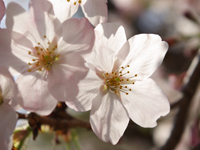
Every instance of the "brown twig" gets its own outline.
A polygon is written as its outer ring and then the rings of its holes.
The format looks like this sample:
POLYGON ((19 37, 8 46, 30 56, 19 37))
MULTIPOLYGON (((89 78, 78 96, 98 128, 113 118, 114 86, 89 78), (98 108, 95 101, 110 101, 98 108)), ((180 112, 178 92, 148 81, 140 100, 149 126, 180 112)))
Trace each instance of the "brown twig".
POLYGON ((27 119, 27 114, 22 114, 18 112, 16 112, 18 115, 18 119, 27 119))
POLYGON ((71 120, 57 119, 41 116, 40 116, 35 113, 31 112, 28 116, 28 121, 31 127, 35 127, 38 123, 42 125, 48 125, 54 129, 57 130, 57 129, 61 130, 65 130, 73 127, 82 127, 90 129, 90 124, 86 122, 76 119, 71 120))
POLYGON ((181 102, 179 106, 179 110, 177 114, 174 122, 174 126, 171 132, 171 134, 169 138, 166 143, 160 150, 171 150, 175 149, 176 146, 180 140, 184 130, 187 117, 186 119, 186 117, 188 113, 189 107, 192 99, 196 91, 200 78, 200 56, 198 56, 197 59, 198 59, 198 63, 197 63, 195 68, 188 82, 183 88, 182 90, 183 96, 179 101, 181 102))

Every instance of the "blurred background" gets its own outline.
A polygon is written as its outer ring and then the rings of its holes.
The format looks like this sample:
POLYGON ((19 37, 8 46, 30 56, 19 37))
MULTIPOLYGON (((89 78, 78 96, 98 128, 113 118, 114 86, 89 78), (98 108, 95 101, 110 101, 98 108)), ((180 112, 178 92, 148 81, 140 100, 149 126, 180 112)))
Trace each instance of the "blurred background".
MULTIPOLYGON (((159 34, 163 40, 167 41, 170 47, 162 64, 152 76, 151 78, 153 78, 167 96, 172 105, 178 101, 183 96, 181 90, 187 79, 185 75, 193 72, 187 72, 189 67, 192 67, 191 63, 198 52, 200 45, 200 0, 108 0, 108 7, 109 11, 108 18, 108 22, 119 22, 124 26, 126 33, 128 39, 136 34, 147 33, 152 33, 159 34)), ((27 128, 26 122, 18 124, 19 133, 14 136, 16 142, 18 142, 22 139, 24 140, 22 150, 81 150, 155 150, 164 145, 171 133, 172 128, 174 124, 174 119, 178 111, 178 107, 172 107, 170 113, 166 116, 159 119, 157 127, 152 129, 148 128, 142 128, 130 120, 129 125, 124 134, 117 145, 113 146, 112 144, 103 142, 90 130, 79 128, 72 129, 65 133, 55 132, 51 130, 48 126, 42 126, 41 131, 34 142, 32 138, 32 135, 27 128)), ((183 117, 187 117, 184 129, 181 139, 175 149, 178 150, 189 150, 195 148, 200 143, 199 124, 199 115, 200 87, 198 86, 197 91, 194 96, 189 107, 189 113, 183 117)), ((83 113, 74 112, 73 110, 68 109, 67 111, 72 115, 83 120, 88 121, 89 117, 89 112, 83 113)), ((12 1, 18 3, 28 11, 28 6, 29 0, 4 0, 6 5, 12 1)), ((73 16, 79 18, 84 16, 80 8, 79 11, 73 16)), ((5 29, 5 16, 1 23, 1 27, 5 29)))

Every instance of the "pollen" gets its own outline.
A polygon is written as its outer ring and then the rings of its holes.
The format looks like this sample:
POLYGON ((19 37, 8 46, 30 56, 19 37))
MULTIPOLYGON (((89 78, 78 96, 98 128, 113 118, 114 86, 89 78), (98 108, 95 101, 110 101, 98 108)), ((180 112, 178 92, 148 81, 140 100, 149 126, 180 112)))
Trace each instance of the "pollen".
POLYGON ((135 83, 134 76, 135 78, 137 74, 133 74, 132 78, 125 75, 130 74, 130 70, 128 70, 130 66, 131 65, 127 65, 126 67, 122 66, 114 71, 113 71, 110 73, 107 72, 103 73, 104 83, 104 91, 107 90, 116 94, 119 96, 122 95, 119 93, 123 93, 127 95, 133 90, 130 88, 128 88, 130 83, 130 85, 133 85, 135 83))
POLYGON ((46 35, 44 35, 44 41, 46 41, 46 42, 41 44, 40 42, 36 43, 40 46, 37 46, 33 47, 33 51, 29 51, 28 54, 32 56, 33 56, 32 62, 28 62, 28 65, 31 67, 26 71, 30 72, 39 71, 44 71, 48 72, 51 68, 54 63, 54 62, 58 60, 60 56, 61 55, 57 54, 57 45, 56 45, 51 42, 50 41, 46 35))
MULTIPOLYGON (((80 0, 74 0, 74 5, 78 4, 77 3, 77 1, 80 5, 82 1, 80 0)), ((70 0, 67 0, 67 2, 70 2, 70 0)))

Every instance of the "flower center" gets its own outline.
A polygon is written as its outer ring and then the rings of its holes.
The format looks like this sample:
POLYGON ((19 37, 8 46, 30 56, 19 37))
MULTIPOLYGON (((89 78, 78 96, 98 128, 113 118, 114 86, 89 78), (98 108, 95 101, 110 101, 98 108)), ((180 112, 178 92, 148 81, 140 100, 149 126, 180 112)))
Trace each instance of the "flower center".
MULTIPOLYGON (((74 5, 78 4, 77 3, 77 1, 80 5, 82 1, 80 0, 74 0, 74 5)), ((70 0, 68 0, 66 1, 70 2, 70 0)))
POLYGON ((34 58, 31 63, 29 61, 28 65, 30 65, 30 69, 29 67, 28 72, 31 72, 39 70, 40 71, 46 71, 50 70, 50 69, 55 61, 59 59, 60 55, 57 54, 57 45, 53 45, 47 38, 48 37, 44 36, 45 39, 47 39, 48 48, 45 49, 44 46, 39 43, 38 42, 38 46, 35 46, 33 52, 29 51, 28 54, 34 56, 34 58))
POLYGON ((121 67, 114 72, 110 73, 103 73, 103 77, 105 82, 104 83, 104 90, 110 89, 108 90, 114 93, 119 94, 121 92, 126 93, 127 96, 131 90, 132 89, 128 88, 127 84, 134 84, 135 82, 132 78, 136 77, 138 75, 136 74, 132 77, 127 78, 123 76, 126 74, 128 74, 131 72, 129 71, 125 71, 130 65, 125 66, 127 67, 121 67))

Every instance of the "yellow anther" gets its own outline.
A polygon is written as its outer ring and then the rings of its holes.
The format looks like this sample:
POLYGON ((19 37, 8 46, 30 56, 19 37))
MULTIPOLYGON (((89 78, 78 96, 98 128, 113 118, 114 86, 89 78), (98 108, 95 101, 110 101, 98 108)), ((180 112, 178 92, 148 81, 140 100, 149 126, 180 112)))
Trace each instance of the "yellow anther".
POLYGON ((124 87, 127 88, 127 86, 124 87))
POLYGON ((74 5, 76 5, 76 2, 74 2, 74 5))
POLYGON ((126 80, 129 81, 129 79, 126 80))
POLYGON ((79 0, 78 3, 81 4, 81 2, 83 1, 79 0))
POLYGON ((131 84, 136 84, 134 82, 131 84))
POLYGON ((127 73, 130 73, 128 70, 127 73))
POLYGON ((125 94, 128 95, 128 93, 125 94))
POLYGON ((32 61, 35 61, 35 59, 32 59, 32 61))
POLYGON ((107 72, 106 75, 109 75, 107 72))
POLYGON ((131 89, 128 90, 131 91, 131 89))
POLYGON ((28 63, 28 65, 31 65, 31 63, 28 63))
POLYGON ((137 74, 135 74, 135 77, 137 77, 137 74))
POLYGON ((28 72, 31 72, 33 70, 29 69, 28 68, 28 72))
POLYGON ((57 48, 57 45, 54 47, 57 48))
POLYGON ((40 68, 37 70, 42 71, 42 69, 40 68))
POLYGON ((70 0, 66 0, 69 2, 70 2, 70 0))
POLYGON ((31 54, 30 50, 28 53, 29 54, 31 54))
POLYGON ((44 35, 44 38, 46 38, 46 35, 44 35))
POLYGON ((130 67, 130 65, 127 65, 127 67, 130 67))
POLYGON ((47 44, 50 44, 50 42, 47 42, 47 44))
POLYGON ((37 44, 40 45, 40 43, 37 44))

